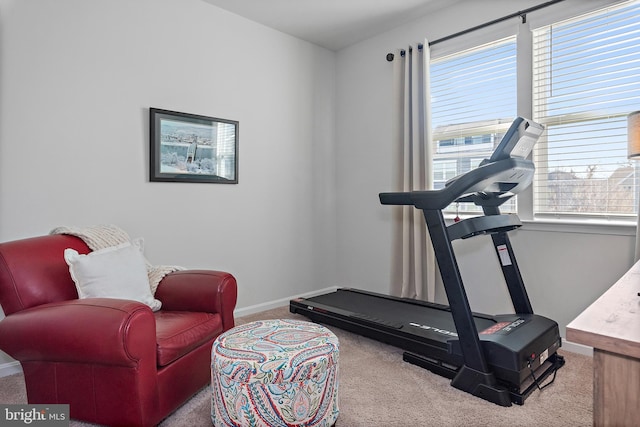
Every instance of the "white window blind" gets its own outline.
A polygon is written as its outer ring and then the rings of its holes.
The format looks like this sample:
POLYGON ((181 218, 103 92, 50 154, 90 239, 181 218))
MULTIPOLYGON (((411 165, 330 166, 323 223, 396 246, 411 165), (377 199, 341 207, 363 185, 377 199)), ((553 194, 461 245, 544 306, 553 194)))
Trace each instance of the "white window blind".
MULTIPOLYGON (((448 179, 475 168, 484 158, 488 158, 516 116, 517 105, 516 58, 516 37, 512 36, 492 43, 454 54, 432 60, 430 68, 434 162, 433 169, 434 189, 442 189, 448 179)), ((465 203, 458 206, 449 206, 447 212, 476 212, 481 209, 474 205, 465 203)), ((503 212, 515 211, 515 201, 511 200, 501 206, 503 212)))
POLYGON ((547 130, 534 149, 536 176, 534 183, 534 216, 539 217, 551 216, 614 217, 634 216, 637 212, 638 163, 627 160, 627 114, 640 108, 640 3, 634 1, 534 30, 533 51, 533 119, 545 125, 547 130))

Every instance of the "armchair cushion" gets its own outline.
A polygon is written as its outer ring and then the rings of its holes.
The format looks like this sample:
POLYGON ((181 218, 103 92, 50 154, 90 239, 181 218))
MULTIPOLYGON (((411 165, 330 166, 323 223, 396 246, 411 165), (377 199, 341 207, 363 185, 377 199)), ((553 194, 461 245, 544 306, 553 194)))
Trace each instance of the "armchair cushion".
POLYGON ((80 254, 74 249, 69 248, 64 250, 64 258, 69 267, 71 276, 76 286, 79 298, 114 298, 138 301, 147 305, 154 311, 160 310, 161 302, 153 297, 150 290, 145 261, 139 241, 135 240, 130 243, 128 242, 94 251, 88 254, 80 254))
POLYGON ((155 314, 156 323, 157 357, 157 364, 161 367, 169 364, 207 342, 217 337, 223 330, 221 316, 218 314, 199 312, 172 312, 160 311, 155 314))

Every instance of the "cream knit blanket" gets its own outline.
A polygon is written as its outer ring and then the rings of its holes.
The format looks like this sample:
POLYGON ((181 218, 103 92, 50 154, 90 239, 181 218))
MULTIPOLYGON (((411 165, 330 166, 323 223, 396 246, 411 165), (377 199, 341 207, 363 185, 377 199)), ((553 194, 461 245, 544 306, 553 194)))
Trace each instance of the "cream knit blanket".
MULTIPOLYGON (((49 234, 66 234, 75 236, 81 238, 91 250, 97 250, 132 241, 129 236, 124 230, 116 226, 107 224, 109 225, 100 225, 84 227, 71 227, 63 226, 52 229, 49 234)), ((153 266, 145 258, 150 287, 152 295, 155 295, 156 290, 160 282, 165 275, 173 271, 184 270, 184 267, 172 266, 153 266)))

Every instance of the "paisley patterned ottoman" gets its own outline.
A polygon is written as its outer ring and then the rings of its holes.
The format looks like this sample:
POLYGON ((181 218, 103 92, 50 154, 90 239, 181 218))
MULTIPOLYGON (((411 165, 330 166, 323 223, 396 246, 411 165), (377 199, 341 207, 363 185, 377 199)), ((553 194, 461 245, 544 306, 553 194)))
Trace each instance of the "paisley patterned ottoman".
POLYGON ((294 320, 264 320, 238 326, 220 335, 215 341, 212 348, 212 402, 211 417, 214 426, 289 427, 293 426, 316 427, 328 427, 334 425, 338 416, 338 369, 339 345, 337 337, 328 329, 313 323, 294 320))

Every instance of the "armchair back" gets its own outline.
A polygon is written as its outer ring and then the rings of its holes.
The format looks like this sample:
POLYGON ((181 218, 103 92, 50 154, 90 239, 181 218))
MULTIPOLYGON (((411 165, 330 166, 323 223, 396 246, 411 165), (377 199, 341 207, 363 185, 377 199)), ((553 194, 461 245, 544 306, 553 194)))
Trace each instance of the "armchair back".
POLYGON ((4 243, 0 243, 0 304, 5 314, 8 315, 34 306, 78 298, 76 287, 70 275, 68 266, 64 260, 63 253, 66 248, 72 248, 83 254, 90 252, 88 246, 79 238, 67 235, 48 235, 4 243))

